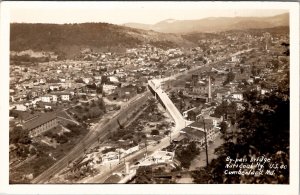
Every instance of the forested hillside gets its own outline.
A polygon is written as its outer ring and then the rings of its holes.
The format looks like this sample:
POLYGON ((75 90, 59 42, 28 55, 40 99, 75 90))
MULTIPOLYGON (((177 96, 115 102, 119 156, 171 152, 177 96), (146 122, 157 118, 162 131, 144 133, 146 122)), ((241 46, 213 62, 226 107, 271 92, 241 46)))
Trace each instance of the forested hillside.
POLYGON ((140 30, 127 27, 104 23, 93 23, 71 24, 36 24, 15 23, 11 24, 10 41, 10 47, 11 51, 20 51, 30 49, 37 51, 53 51, 57 53, 64 52, 67 56, 74 55, 83 48, 91 48, 96 50, 113 51, 117 51, 124 50, 124 48, 131 48, 143 44, 148 43, 157 47, 170 47, 183 46, 190 43, 186 40, 182 39, 181 36, 176 35, 159 33, 151 31, 140 30))

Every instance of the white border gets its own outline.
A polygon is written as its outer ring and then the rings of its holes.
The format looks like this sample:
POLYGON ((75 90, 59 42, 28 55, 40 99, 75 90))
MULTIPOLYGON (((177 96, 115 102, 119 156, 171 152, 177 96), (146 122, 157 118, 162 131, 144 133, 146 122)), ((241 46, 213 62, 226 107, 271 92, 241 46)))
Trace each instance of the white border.
POLYGON ((299 3, 297 2, 1 2, 1 8, 0 55, 1 64, 0 79, 1 94, 0 99, 1 128, 0 135, 0 154, 1 158, 0 175, 0 193, 17 194, 60 194, 65 193, 70 194, 200 194, 204 193, 209 194, 224 194, 228 193, 241 194, 298 194, 299 188, 299 3), (95 184, 91 185, 80 184, 66 185, 8 185, 9 156, 8 155, 8 131, 9 127, 8 123, 9 97, 9 37, 9 25, 11 8, 21 7, 25 8, 56 8, 69 9, 76 8, 93 9, 97 6, 106 6, 111 8, 119 5, 137 8, 142 5, 153 6, 165 6, 174 7, 181 6, 217 9, 238 9, 242 8, 247 9, 286 9, 290 11, 290 60, 291 64, 290 69, 290 86, 291 92, 290 97, 291 101, 290 134, 291 139, 290 156, 290 185, 272 185, 266 184, 262 185, 248 184, 235 184, 228 185, 224 184, 210 185, 185 184, 171 185, 132 185, 128 184, 124 185, 99 185, 95 184))

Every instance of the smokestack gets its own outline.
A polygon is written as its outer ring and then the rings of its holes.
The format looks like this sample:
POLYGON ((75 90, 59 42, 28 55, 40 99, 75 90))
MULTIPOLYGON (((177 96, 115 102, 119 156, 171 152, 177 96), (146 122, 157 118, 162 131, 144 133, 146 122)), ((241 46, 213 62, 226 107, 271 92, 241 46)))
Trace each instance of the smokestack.
POLYGON ((211 102, 211 79, 209 75, 209 82, 208 95, 208 102, 211 102))

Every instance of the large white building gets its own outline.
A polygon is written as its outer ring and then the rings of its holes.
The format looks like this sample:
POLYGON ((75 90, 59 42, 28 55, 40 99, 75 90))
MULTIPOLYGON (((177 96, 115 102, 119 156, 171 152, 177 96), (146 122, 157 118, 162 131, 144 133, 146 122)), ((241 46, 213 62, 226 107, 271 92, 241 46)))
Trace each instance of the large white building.
POLYGON ((103 92, 106 94, 112 94, 115 90, 117 87, 118 86, 112 85, 108 85, 104 84, 103 87, 103 92))
POLYGON ((233 93, 232 96, 233 98, 239 100, 243 100, 243 94, 241 93, 235 92, 237 93, 233 93))
POLYGON ((42 96, 41 99, 42 102, 45 102, 50 103, 52 100, 52 96, 48 95, 44 96, 42 96))
POLYGON ((70 95, 68 94, 62 94, 61 97, 62 100, 65 101, 69 101, 70 99, 70 95))

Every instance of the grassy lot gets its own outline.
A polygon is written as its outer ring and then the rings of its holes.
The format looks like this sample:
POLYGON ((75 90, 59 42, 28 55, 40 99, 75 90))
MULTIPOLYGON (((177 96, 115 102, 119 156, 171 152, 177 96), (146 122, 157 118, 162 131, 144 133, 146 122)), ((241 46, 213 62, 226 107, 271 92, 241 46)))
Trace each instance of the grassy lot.
POLYGON ((106 111, 106 108, 104 103, 102 99, 98 99, 100 100, 92 100, 91 102, 87 103, 83 103, 82 105, 78 105, 74 107, 69 109, 69 112, 73 114, 75 119, 79 121, 84 121, 88 119, 91 119, 98 118, 104 115, 106 111))

